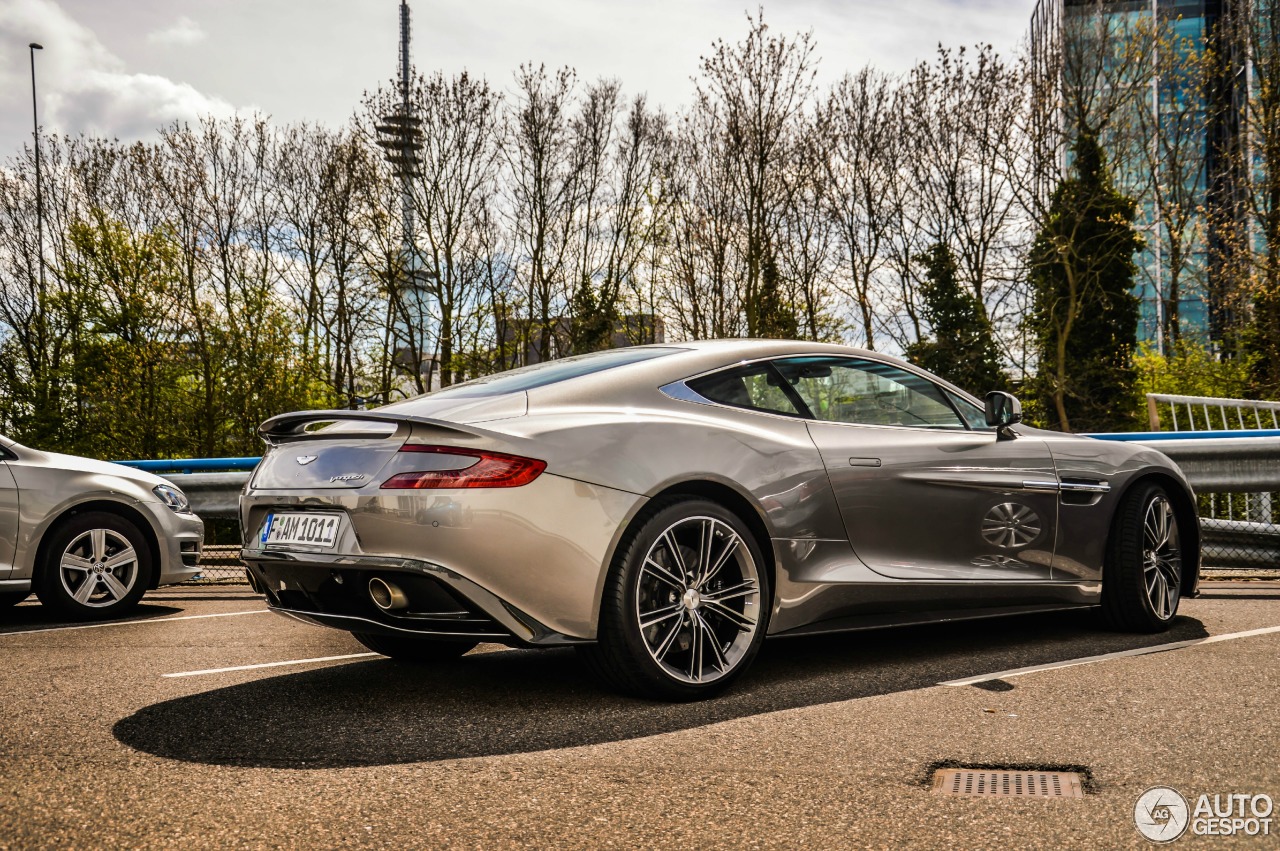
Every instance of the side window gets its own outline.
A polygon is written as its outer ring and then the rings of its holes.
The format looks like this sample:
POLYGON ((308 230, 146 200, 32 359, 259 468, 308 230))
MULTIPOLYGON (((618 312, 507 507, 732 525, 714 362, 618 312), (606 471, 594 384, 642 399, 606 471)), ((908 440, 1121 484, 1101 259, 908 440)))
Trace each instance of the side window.
POLYGON ((974 430, 992 430, 987 423, 984 409, 959 396, 947 390, 947 395, 969 427, 974 430))
POLYGON ((691 389, 711 401, 731 406, 794 416, 804 416, 782 388, 776 376, 767 363, 758 363, 725 371, 686 382, 691 389))
POLYGON ((791 358, 775 361, 774 366, 807 405, 816 420, 871 425, 923 427, 964 430, 966 426, 941 389, 928 380, 888 364, 862 359, 814 357, 810 358, 791 358))

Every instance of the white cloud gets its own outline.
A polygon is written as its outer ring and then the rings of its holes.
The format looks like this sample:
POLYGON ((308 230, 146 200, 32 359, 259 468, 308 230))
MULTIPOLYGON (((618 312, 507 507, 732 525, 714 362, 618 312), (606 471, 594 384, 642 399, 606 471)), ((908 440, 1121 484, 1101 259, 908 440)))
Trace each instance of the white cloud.
POLYGON ((0 123, 16 125, 25 111, 29 137, 29 106, 22 110, 30 89, 27 41, 41 42, 45 49, 35 54, 42 127, 49 132, 98 135, 133 140, 151 135, 156 129, 174 121, 192 121, 203 115, 225 116, 236 111, 226 100, 205 94, 189 84, 158 75, 129 72, 123 60, 106 47, 94 32, 73 19, 56 0, 0 0, 0 55, 6 58, 0 66, 0 123))
POLYGON ((197 43, 205 39, 205 33, 197 22, 186 16, 182 16, 173 24, 167 28, 149 33, 146 40, 150 43, 167 46, 183 46, 197 43))
POLYGON ((49 96, 50 125, 73 126, 80 132, 131 140, 149 137, 158 128, 174 121, 192 122, 204 115, 226 116, 235 113, 234 107, 221 99, 209 97, 189 85, 156 75, 114 73, 106 71, 88 71, 77 86, 49 96))

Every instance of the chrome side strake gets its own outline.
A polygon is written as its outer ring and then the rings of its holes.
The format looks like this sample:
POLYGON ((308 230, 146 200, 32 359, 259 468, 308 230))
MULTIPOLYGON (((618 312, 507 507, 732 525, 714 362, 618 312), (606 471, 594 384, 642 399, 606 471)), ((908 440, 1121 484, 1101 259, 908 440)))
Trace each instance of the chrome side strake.
POLYGON ((1107 482, 1050 481, 1044 480, 1025 480, 1022 484, 1025 489, 1036 490, 1046 490, 1062 492, 1107 493, 1111 490, 1111 485, 1107 482))
POLYGON ((1107 493, 1111 490, 1111 485, 1107 482, 1102 481, 1096 482, 1087 482, 1063 481, 1060 485, 1060 490, 1064 492, 1107 493))

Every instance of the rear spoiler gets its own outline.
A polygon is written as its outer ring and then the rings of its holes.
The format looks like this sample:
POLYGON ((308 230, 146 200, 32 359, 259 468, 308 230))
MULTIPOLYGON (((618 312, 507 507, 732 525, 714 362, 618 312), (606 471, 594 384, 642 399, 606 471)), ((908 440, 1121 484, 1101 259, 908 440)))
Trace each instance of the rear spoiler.
MULTIPOLYGON (((309 424, 339 421, 386 423, 397 425, 421 425, 455 432, 469 437, 504 441, 510 441, 510 437, 486 430, 448 421, 409 415, 344 409, 303 411, 281 414, 267 420, 258 429, 259 436, 269 445, 312 439, 332 439, 333 435, 306 432, 306 428, 309 424)), ((360 432, 344 432, 343 437, 359 437, 360 432)), ((386 436, 372 432, 369 436, 386 436)))

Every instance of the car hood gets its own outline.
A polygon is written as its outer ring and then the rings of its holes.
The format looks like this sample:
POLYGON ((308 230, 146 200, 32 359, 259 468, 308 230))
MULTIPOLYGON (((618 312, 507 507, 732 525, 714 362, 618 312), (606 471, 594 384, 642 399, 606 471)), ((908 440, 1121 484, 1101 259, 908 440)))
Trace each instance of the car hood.
POLYGON ((82 457, 49 452, 26 450, 36 458, 31 459, 46 468, 119 477, 152 487, 161 484, 171 484, 166 480, 157 475, 119 464, 82 457))

